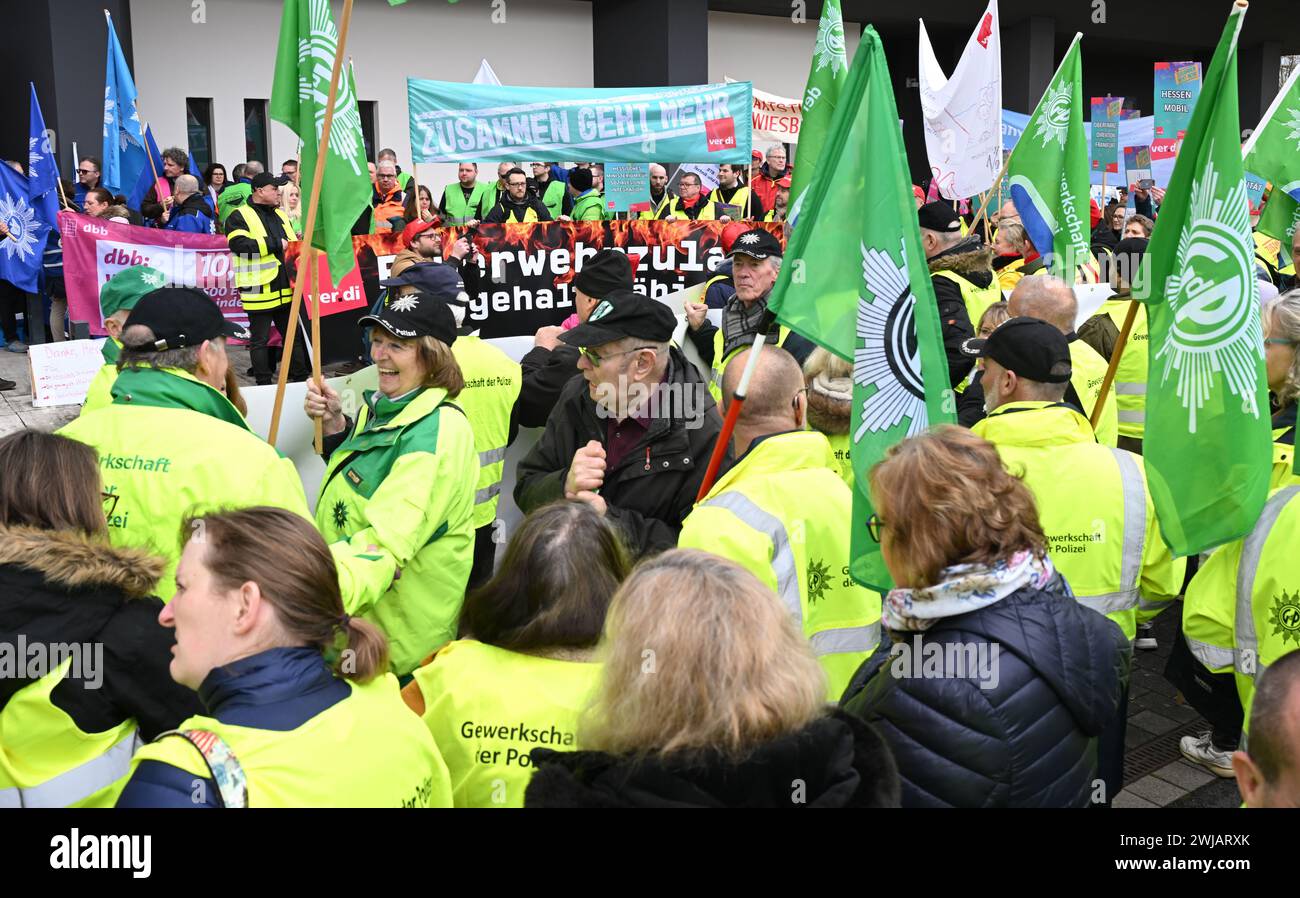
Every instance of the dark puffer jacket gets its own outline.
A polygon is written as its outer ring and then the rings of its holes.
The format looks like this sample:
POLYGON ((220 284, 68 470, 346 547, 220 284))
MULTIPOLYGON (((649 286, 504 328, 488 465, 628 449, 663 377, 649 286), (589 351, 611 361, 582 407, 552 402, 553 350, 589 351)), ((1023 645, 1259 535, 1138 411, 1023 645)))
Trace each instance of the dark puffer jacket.
POLYGON ((535 748, 530 755, 538 769, 526 789, 525 807, 643 808, 647 807, 778 808, 803 807, 898 807, 898 770, 880 733, 853 716, 836 711, 798 731, 762 745, 738 763, 711 754, 686 757, 650 757, 637 760, 598 752, 561 752, 535 748))
POLYGON ((922 634, 909 633, 892 651, 887 640, 861 667, 845 692, 841 707, 876 725, 893 751, 901 774, 903 807, 1087 807, 1097 776, 1098 735, 1114 720, 1128 665, 1128 643, 1118 625, 1069 596, 1059 575, 1046 590, 1024 588, 985 608, 939 621, 922 634), (970 671, 964 677, 959 665, 966 666, 960 646, 984 651, 989 677, 970 671), (943 648, 939 659, 928 655, 943 648))
POLYGON ((992 285, 995 275, 992 266, 992 249, 984 245, 977 235, 971 235, 927 260, 936 299, 951 383, 954 387, 962 382, 974 366, 974 359, 961 351, 962 343, 975 336, 974 327, 979 323, 971 321, 959 286, 949 278, 934 276, 939 271, 952 271, 981 289, 992 285))

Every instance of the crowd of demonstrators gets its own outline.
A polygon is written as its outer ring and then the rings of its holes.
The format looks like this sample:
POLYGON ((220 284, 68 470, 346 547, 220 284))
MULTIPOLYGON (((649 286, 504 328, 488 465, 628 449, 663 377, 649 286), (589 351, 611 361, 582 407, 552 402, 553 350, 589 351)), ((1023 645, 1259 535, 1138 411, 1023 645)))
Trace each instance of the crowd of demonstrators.
MULTIPOLYGON (((736 459, 683 522, 678 547, 704 549, 745 567, 773 591, 809 642, 826 674, 828 700, 836 701, 861 663, 873 652, 880 640, 881 595, 844 577, 851 560, 849 527, 853 498, 828 439, 816 430, 807 430, 808 392, 800 366, 787 351, 775 346, 761 352, 749 385, 750 395, 737 416, 732 444, 736 459)), ((744 349, 728 363, 723 382, 725 411, 752 350, 744 349)))
POLYGON ((824 675, 802 633, 763 583, 743 567, 698 550, 674 549, 640 564, 612 599, 605 626, 602 670, 592 703, 579 718, 576 751, 539 747, 530 754, 536 772, 526 786, 524 807, 897 807, 899 798, 899 774, 879 733, 854 715, 826 707, 824 675))
POLYGON ((895 445, 872 471, 870 487, 875 514, 869 525, 895 584, 884 603, 883 620, 896 644, 884 645, 856 672, 840 706, 879 727, 898 764, 904 807, 1082 807, 1098 801, 1099 740, 1114 726, 1126 679, 1128 643, 1119 627, 1073 598, 1069 585, 1054 565, 1029 487, 1007 472, 995 448, 963 428, 945 426, 895 445))

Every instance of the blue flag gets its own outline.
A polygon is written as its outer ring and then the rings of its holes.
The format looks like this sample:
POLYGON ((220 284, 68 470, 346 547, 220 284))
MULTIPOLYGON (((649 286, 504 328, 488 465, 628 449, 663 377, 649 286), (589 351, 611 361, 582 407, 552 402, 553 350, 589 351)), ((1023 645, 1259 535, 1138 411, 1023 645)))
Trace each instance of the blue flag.
POLYGON ((49 225, 42 221, 29 199, 29 178, 4 164, 0 164, 0 218, 8 229, 8 236, 0 241, 0 278, 27 292, 38 293, 38 278, 43 265, 43 255, 49 232, 49 225))
POLYGON ((111 20, 106 10, 108 37, 104 109, 102 183, 110 192, 118 193, 135 185, 142 167, 147 167, 143 146, 143 138, 137 104, 137 92, 111 20))
POLYGON ((147 156, 142 154, 143 163, 133 188, 127 196, 127 206, 138 211, 142 202, 149 192, 155 185, 155 172, 162 178, 163 164, 161 154, 149 127, 144 128, 144 144, 147 149, 147 156))
POLYGON ((59 174, 52 146, 44 123, 35 88, 33 83, 31 87, 28 174, 28 195, 30 203, 40 219, 51 232, 57 231, 57 213, 59 209, 59 174))

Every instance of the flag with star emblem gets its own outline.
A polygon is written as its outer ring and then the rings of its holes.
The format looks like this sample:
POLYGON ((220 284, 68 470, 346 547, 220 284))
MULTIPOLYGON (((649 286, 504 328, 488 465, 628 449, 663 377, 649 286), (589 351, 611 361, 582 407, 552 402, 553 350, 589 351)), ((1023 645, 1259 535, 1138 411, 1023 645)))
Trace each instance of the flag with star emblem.
POLYGON ((1054 274, 1073 282, 1075 268, 1090 262, 1090 177, 1087 136, 1083 126, 1083 97, 1080 43, 1082 34, 1077 34, 1013 150, 1007 173, 1011 196, 1031 242, 1054 274))
POLYGON ((820 162, 822 150, 847 77, 848 67, 840 0, 826 0, 820 16, 813 56, 803 97, 803 117, 800 125, 798 146, 799 162, 791 178, 788 224, 791 228, 795 226, 814 174, 820 162))
POLYGON ((113 193, 123 193, 133 187, 147 162, 143 140, 142 127, 137 106, 137 91, 118 39, 109 13, 105 11, 108 33, 103 129, 101 185, 113 193))
POLYGON ((921 240, 889 71, 879 35, 868 25, 862 37, 805 202, 803 218, 792 235, 768 306, 783 324, 854 364, 850 453, 855 475, 852 520, 850 574, 856 581, 883 592, 893 586, 867 525, 873 511, 868 490, 870 469, 892 445, 937 423, 952 423, 954 409, 935 298, 921 240))
POLYGON ((1237 41, 1246 10, 1234 6, 1205 78, 1168 187, 1157 224, 1132 292, 1147 305, 1149 344, 1143 457, 1162 534, 1175 556, 1189 556, 1248 534, 1257 520, 1268 495, 1272 453, 1269 411, 1253 245, 1239 139, 1237 41))
POLYGON ((1272 182, 1273 187, 1257 228, 1259 232, 1278 239, 1289 248, 1300 209, 1300 65, 1293 70, 1285 86, 1281 89, 1261 121, 1242 148, 1244 165, 1247 170, 1272 182))

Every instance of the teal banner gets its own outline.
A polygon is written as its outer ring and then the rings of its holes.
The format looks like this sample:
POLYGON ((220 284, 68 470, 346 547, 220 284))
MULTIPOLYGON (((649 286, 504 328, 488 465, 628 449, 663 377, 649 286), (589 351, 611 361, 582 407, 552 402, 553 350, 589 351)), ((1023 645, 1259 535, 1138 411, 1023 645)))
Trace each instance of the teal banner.
POLYGON ((752 122, 752 84, 745 82, 654 88, 537 88, 407 79, 411 137, 415 162, 505 161, 678 162, 749 164, 752 122))

